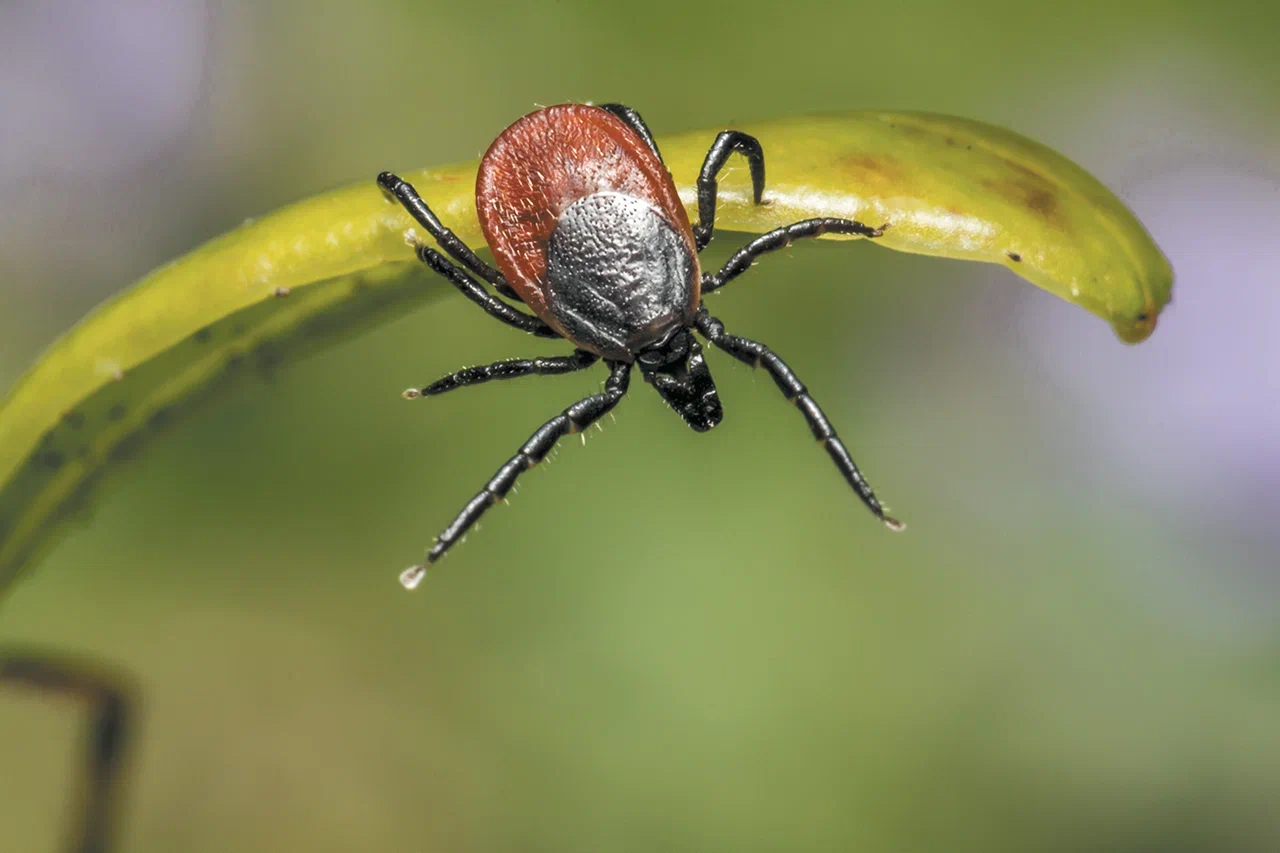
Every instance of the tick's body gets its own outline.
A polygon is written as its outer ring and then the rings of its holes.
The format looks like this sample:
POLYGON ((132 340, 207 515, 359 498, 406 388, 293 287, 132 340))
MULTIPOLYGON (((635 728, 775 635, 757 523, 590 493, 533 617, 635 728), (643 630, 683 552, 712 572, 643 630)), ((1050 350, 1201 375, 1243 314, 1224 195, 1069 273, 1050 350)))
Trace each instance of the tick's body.
POLYGON ((692 228, 670 177, 653 149, 621 120, 601 108, 583 105, 564 105, 545 109, 520 119, 497 138, 483 158, 477 180, 477 210, 485 237, 508 284, 547 325, 588 351, 605 358, 631 362, 636 352, 692 321, 700 300, 700 273, 692 228))
MULTIPOLYGON (((469 503, 428 552, 426 565, 435 561, 566 434, 580 431, 612 409, 627 391, 632 364, 695 431, 708 431, 723 419, 718 393, 692 330, 743 362, 767 368, 786 397, 801 409, 813 433, 866 506, 892 530, 903 526, 886 514, 816 402, 787 365, 764 345, 725 333, 723 325, 701 306, 702 293, 718 288, 748 269, 756 256, 826 232, 876 237, 882 230, 843 218, 806 220, 765 234, 734 254, 716 275, 702 275, 697 256, 713 235, 717 175, 732 152, 744 154, 750 167, 755 203, 762 203, 765 159, 758 140, 734 130, 721 133, 709 151, 698 180, 699 224, 692 226, 650 133, 636 112, 620 105, 593 106, 573 104, 544 108, 517 121, 495 140, 482 161, 477 181, 477 209, 482 229, 500 270, 491 269, 441 223, 409 184, 387 172, 379 176, 379 185, 399 201, 454 259, 506 297, 526 304, 534 317, 499 299, 434 249, 418 246, 419 257, 494 317, 525 332, 568 340, 578 348, 571 356, 502 362, 461 371, 405 396, 432 396, 467 384, 534 374, 558 374, 586 368, 603 357, 611 372, 604 391, 574 404, 540 428, 469 503)), ((426 571, 422 564, 401 575, 406 586, 415 587, 426 571)))

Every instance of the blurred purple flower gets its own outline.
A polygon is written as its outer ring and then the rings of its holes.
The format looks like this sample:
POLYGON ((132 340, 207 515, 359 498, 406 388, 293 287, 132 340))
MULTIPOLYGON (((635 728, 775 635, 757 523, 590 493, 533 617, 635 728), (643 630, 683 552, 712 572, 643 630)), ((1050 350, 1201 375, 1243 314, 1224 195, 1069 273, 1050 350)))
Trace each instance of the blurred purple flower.
POLYGON ((1026 300, 1024 314, 1044 367, 1090 416, 1079 419, 1093 464, 1110 469, 1118 486, 1193 517, 1216 519, 1217 524, 1254 523, 1271 532, 1280 510, 1280 236, 1280 181, 1222 166, 1199 166, 1155 177, 1129 192, 1129 200, 1171 260, 1175 270, 1174 298, 1152 339, 1129 351, 1109 340, 1106 327, 1084 313, 1054 313, 1050 322, 1042 299, 1026 300))
POLYGON ((187 128, 200 96, 208 34, 208 17, 203 0, 43 0, 37 3, 6 4, 0 11, 0 113, 4 118, 0 141, 0 187, 45 175, 107 177, 137 167, 175 143, 187 128))

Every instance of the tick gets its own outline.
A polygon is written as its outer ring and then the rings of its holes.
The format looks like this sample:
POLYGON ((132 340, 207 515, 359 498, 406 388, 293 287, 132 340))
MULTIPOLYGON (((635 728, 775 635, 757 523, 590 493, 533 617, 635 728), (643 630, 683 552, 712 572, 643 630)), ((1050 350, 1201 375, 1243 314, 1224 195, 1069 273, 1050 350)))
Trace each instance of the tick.
POLYGON ((620 105, 567 104, 543 108, 520 119, 499 135, 482 158, 477 179, 476 204, 480 225, 499 269, 488 266, 439 220, 410 184, 386 171, 377 178, 380 188, 401 204, 453 260, 427 245, 416 246, 418 258, 498 321, 539 337, 564 339, 575 347, 571 355, 506 361, 465 369, 404 395, 409 398, 428 397, 491 380, 582 371, 602 360, 610 372, 602 392, 578 401, 537 429, 434 541, 423 562, 402 572, 401 582, 412 590, 434 564, 564 436, 583 431, 613 409, 627 392, 633 366, 694 431, 706 432, 721 422, 724 411, 695 333, 740 361, 767 370, 785 397, 801 411, 813 434, 866 507, 892 531, 904 526, 886 513, 827 418, 793 370, 763 343, 727 333, 722 322, 707 312, 701 297, 743 274, 759 256, 826 233, 878 238, 885 229, 838 217, 804 220, 766 233, 736 251, 716 274, 702 273, 698 255, 713 238, 718 176, 732 153, 743 155, 749 167, 755 204, 763 203, 766 159, 758 139, 731 129, 718 134, 706 156, 697 181, 698 224, 691 224, 650 131, 636 110, 620 105))

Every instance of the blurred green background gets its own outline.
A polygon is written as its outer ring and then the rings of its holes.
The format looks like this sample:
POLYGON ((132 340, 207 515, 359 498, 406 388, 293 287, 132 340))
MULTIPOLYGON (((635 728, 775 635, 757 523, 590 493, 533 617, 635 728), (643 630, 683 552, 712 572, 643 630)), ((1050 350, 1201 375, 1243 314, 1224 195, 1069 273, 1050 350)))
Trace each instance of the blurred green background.
MULTIPOLYGON (((564 349, 514 333, 451 297, 367 336, 224 393, 110 481, 91 525, 68 536, 2 604, 0 638, 98 655, 136 672, 146 713, 123 812, 124 851, 697 851, 714 850, 1019 851, 1272 851, 1280 849, 1280 349, 1272 331, 1280 266, 1280 57, 1273 46, 1280 6, 1242 3, 698 3, 174 2, 52 0, 0 6, 0 387, 7 387, 49 342, 95 304, 162 262, 274 206, 378 173, 473 158, 511 121, 542 103, 618 100, 637 107, 657 133, 813 111, 881 107, 954 113, 1006 125, 1055 146, 1100 176, 1144 219, 1178 271, 1175 299, 1151 342, 1127 349, 1097 320, 995 269, 841 244, 803 245, 768 259, 712 301, 729 328, 772 344, 809 384, 908 533, 890 536, 867 516, 768 379, 712 353, 727 420, 709 436, 694 435, 641 383, 585 448, 572 440, 411 596, 395 578, 535 426, 596 387, 604 373, 491 385, 412 406, 398 392, 465 365, 564 349)), ((70 705, 0 694, 0 850, 52 851, 63 836, 82 716, 70 705)), ((706 257, 721 262, 742 238, 722 233, 706 257)))

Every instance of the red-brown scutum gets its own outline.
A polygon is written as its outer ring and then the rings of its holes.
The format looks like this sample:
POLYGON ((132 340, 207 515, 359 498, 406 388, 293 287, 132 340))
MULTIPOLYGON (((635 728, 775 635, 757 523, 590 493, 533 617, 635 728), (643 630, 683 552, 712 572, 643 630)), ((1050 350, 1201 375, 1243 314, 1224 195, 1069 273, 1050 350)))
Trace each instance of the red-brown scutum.
MULTIPOLYGON (((590 105, 568 104, 544 108, 513 123, 493 142, 482 160, 477 179, 477 209, 482 231, 506 280, 536 314, 559 332, 559 325, 547 310, 544 282, 547 244, 562 211, 579 198, 599 192, 613 191, 641 198, 653 205, 686 240, 691 258, 697 258, 691 226, 669 173, 647 144, 623 122, 605 110, 590 105)), ((693 305, 700 299, 695 290, 693 305)))

